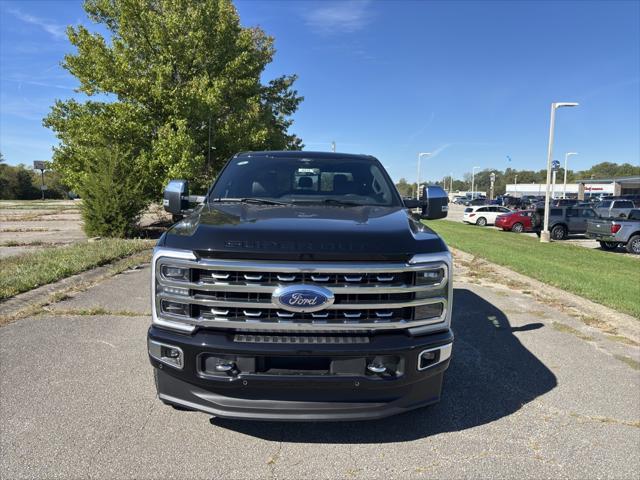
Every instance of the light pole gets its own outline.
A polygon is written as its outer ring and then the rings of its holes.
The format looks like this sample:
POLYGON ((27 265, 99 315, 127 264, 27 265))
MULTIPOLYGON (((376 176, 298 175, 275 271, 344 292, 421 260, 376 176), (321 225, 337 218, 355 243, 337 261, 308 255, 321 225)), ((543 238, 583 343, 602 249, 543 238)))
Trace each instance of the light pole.
POLYGON ((433 154, 429 152, 420 152, 422 153, 418 153, 417 169, 417 173, 416 194, 416 199, 419 200, 420 196, 420 186, 421 164, 421 157, 424 156, 429 156, 433 154))
POLYGON ((551 104, 550 119, 549 141, 548 146, 547 171, 546 182, 545 204, 544 207, 544 220, 543 231, 541 232, 540 241, 546 243, 550 242, 550 234, 548 229, 549 223, 549 201, 550 191, 551 171, 551 167, 553 152, 554 133, 555 123, 555 116, 557 108, 566 107, 574 107, 580 105, 575 102, 555 102, 551 104))
POLYGON ((475 197, 475 170, 480 168, 482 167, 473 167, 472 172, 472 199, 476 198, 475 197))
POLYGON ((453 190, 453 172, 451 172, 450 175, 450 194, 453 190))
POLYGON ((564 180, 563 195, 563 199, 566 198, 566 194, 567 176, 567 165, 568 157, 573 155, 577 155, 579 153, 575 152, 568 152, 565 154, 564 171, 564 180))

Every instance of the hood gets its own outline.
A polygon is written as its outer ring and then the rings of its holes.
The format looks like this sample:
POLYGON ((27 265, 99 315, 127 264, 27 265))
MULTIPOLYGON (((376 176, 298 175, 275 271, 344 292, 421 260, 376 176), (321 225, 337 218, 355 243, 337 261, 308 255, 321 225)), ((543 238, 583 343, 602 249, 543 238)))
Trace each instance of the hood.
POLYGON ((158 243, 163 246, 193 251, 203 257, 228 258, 302 260, 352 260, 403 261, 415 253, 428 253, 446 251, 446 246, 437 235, 402 207, 361 206, 357 207, 308 205, 295 205, 279 206, 232 203, 222 203, 199 207, 193 214, 174 225, 158 243))

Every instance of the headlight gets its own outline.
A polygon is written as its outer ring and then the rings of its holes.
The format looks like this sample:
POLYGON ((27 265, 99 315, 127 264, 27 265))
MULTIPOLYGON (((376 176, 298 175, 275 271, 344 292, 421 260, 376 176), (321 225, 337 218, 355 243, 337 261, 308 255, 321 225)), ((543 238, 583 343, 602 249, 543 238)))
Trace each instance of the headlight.
POLYGON ((433 268, 435 269, 421 271, 417 271, 416 274, 415 285, 436 285, 442 283, 445 277, 445 268, 433 268))
POLYGON ((190 281, 190 270, 187 268, 168 265, 163 265, 161 271, 163 277, 169 280, 180 281, 186 282, 190 281))

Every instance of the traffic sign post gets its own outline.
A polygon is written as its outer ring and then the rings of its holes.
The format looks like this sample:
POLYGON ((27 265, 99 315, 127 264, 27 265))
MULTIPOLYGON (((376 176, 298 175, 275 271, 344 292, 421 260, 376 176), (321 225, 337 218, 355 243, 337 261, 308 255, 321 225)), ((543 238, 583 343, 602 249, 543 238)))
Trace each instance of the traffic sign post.
POLYGON ((44 200, 45 198, 45 190, 47 190, 47 188, 44 183, 44 172, 47 168, 46 161, 34 161, 33 164, 33 168, 41 171, 41 199, 44 200))

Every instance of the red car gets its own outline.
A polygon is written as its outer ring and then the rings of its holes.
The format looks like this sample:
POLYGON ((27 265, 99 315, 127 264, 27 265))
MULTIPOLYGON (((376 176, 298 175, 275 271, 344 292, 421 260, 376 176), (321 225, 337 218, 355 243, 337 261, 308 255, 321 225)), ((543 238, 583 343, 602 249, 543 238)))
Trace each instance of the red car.
POLYGON ((525 211, 519 211, 507 214, 501 215, 496 218, 495 225, 496 227, 501 228, 505 231, 512 231, 518 233, 531 230, 532 226, 531 221, 531 217, 534 212, 530 209, 525 211))

